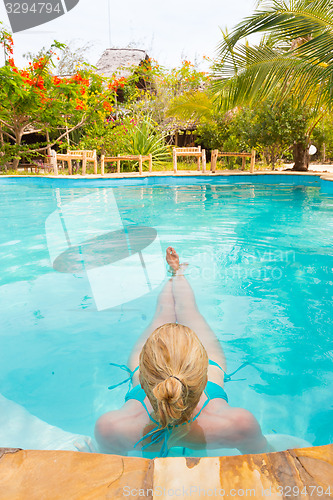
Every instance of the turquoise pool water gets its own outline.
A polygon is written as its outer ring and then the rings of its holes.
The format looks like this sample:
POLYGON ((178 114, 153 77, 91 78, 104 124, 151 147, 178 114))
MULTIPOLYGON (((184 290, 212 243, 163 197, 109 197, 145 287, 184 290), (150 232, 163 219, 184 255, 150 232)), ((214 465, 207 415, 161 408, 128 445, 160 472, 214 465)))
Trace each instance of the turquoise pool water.
MULTIPOLYGON (((103 293, 112 299, 97 308, 95 284, 87 276, 88 269, 51 267, 49 247, 55 245, 49 233, 53 213, 70 216, 82 240, 92 240, 107 230, 116 231, 118 225, 155 229, 163 252, 170 243, 189 264, 188 277, 194 289, 199 307, 223 344, 227 356, 229 373, 246 364, 226 386, 230 404, 247 408, 254 413, 266 434, 292 434, 317 445, 333 442, 332 426, 333 356, 332 284, 333 278, 333 196, 322 193, 316 185, 268 185, 257 183, 203 183, 198 184, 106 187, 82 187, 54 181, 49 185, 44 181, 0 183, 0 267, 1 271, 0 296, 0 366, 1 394, 45 421, 73 433, 92 435, 95 421, 102 413, 120 406, 127 389, 124 385, 111 392, 106 387, 123 379, 122 373, 110 366, 110 362, 126 363, 131 347, 152 317, 162 278, 156 263, 143 277, 151 281, 147 290, 140 284, 137 296, 125 303, 112 279, 104 286, 103 293)), ((98 239, 95 268, 105 263, 106 246, 98 239)), ((134 265, 123 262, 122 273, 129 279, 134 265)), ((59 243, 53 254, 62 252, 59 243)))

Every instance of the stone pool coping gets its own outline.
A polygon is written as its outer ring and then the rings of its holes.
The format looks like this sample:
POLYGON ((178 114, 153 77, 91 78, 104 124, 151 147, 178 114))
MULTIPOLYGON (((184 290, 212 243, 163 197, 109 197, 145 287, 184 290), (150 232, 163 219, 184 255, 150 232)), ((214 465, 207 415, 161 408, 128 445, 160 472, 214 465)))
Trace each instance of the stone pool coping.
POLYGON ((304 499, 333 498, 333 445, 317 447, 296 449, 266 454, 219 457, 191 458, 181 457, 148 459, 66 451, 44 451, 5 449, 0 449, 0 500, 54 500, 117 499, 141 497, 150 499, 171 498, 188 498, 192 500, 207 498, 249 498, 264 499, 299 498, 304 499), (330 487, 330 496, 320 493, 327 491, 330 487))
MULTIPOLYGON (((40 451, 32 450, 0 449, 0 500, 27 499, 31 500, 76 499, 118 499, 140 497, 151 499, 164 498, 180 498, 201 499, 206 497, 223 498, 222 493, 226 494, 225 498, 269 498, 273 499, 290 498, 312 499, 333 497, 333 444, 325 446, 296 449, 265 454, 218 457, 192 458, 179 457, 148 459, 64 451, 40 451), (330 486, 330 495, 321 495, 319 487, 323 487, 324 493, 330 486), (293 493, 293 487, 304 492, 298 496, 293 493)), ((171 172, 131 173, 102 175, 72 176, 20 175, 0 176, 0 184, 2 179, 45 179, 88 180, 95 179, 102 180, 134 178, 143 180, 150 177, 196 177, 203 178, 265 176, 298 176, 298 181, 303 177, 317 177, 323 191, 333 195, 333 174, 319 172, 253 172, 232 172, 202 173, 195 171, 181 171, 176 174, 171 172)))
POLYGON ((329 177, 333 181, 333 173, 318 171, 303 171, 281 170, 270 171, 266 170, 256 171, 252 173, 248 171, 232 170, 218 170, 214 173, 210 171, 205 172, 194 170, 179 170, 176 174, 172 170, 168 171, 155 171, 151 172, 145 171, 140 175, 139 172, 106 173, 102 176, 101 174, 88 174, 84 175, 78 174, 69 175, 63 174, 56 175, 46 174, 1 174, 0 179, 9 177, 22 178, 60 178, 77 179, 96 178, 100 179, 121 178, 130 178, 135 177, 139 178, 159 176, 181 177, 185 175, 188 176, 212 177, 225 176, 246 176, 269 175, 278 176, 276 175, 307 176, 329 177))

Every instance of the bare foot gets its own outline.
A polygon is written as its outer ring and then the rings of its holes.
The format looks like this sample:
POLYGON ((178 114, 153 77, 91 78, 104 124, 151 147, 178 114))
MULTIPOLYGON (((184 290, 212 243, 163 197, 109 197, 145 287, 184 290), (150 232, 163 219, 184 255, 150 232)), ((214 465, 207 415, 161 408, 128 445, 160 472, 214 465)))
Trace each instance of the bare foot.
POLYGON ((172 247, 168 247, 166 251, 166 260, 172 270, 176 273, 179 268, 179 257, 174 248, 172 247))

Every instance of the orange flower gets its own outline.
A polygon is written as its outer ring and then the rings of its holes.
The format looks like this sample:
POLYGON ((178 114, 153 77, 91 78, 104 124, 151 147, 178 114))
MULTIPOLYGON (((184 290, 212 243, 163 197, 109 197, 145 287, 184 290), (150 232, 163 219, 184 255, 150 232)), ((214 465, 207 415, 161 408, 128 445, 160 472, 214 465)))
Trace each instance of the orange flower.
POLYGON ((44 57, 40 58, 37 62, 36 60, 33 64, 33 68, 36 70, 39 69, 43 69, 45 67, 46 61, 44 57))
POLYGON ((103 108, 107 111, 111 112, 112 111, 112 107, 110 103, 106 101, 104 102, 103 103, 103 108))
POLYGON ((124 88, 124 87, 127 82, 126 78, 125 77, 121 77, 118 79, 114 79, 114 81, 109 83, 108 86, 109 89, 116 92, 117 91, 119 87, 124 88))
POLYGON ((55 75, 52 79, 54 85, 60 85, 58 84, 62 83, 63 80, 56 76, 55 75))
POLYGON ((84 108, 84 104, 82 100, 78 99, 76 99, 76 101, 77 105, 75 109, 78 110, 83 110, 84 108))

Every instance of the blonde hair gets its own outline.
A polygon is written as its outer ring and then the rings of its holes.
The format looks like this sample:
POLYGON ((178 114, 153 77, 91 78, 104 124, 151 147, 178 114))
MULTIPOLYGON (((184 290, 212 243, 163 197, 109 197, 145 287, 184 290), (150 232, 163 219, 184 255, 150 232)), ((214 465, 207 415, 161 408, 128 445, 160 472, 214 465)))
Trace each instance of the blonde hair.
POLYGON ((140 382, 148 397, 154 411, 154 417, 159 423, 161 428, 173 426, 189 422, 207 383, 208 357, 206 350, 195 333, 189 328, 180 324, 168 323, 156 329, 149 337, 144 345, 140 354, 139 366, 140 370, 140 382))

